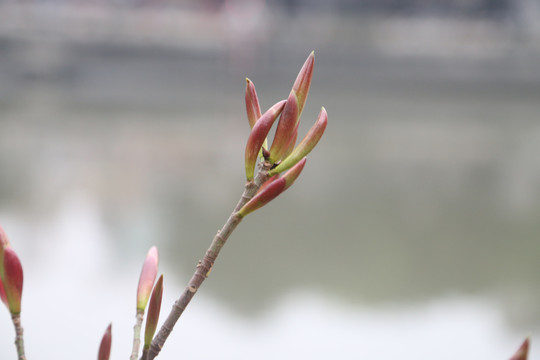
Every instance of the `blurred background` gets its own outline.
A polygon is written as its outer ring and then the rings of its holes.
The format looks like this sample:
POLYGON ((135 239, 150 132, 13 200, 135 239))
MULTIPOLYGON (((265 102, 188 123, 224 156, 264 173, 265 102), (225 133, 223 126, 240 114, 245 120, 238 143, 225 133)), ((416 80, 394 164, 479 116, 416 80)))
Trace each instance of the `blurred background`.
MULTIPOLYGON (((25 266, 23 317, 28 358, 50 359, 95 358, 101 336, 109 322, 113 323, 113 359, 130 354, 138 275, 148 248, 156 244, 160 251, 160 269, 165 275, 163 318, 184 287, 211 240, 236 203, 244 185, 243 154, 249 130, 244 107, 245 76, 255 83, 263 110, 287 96, 298 71, 311 50, 315 50, 315 68, 311 91, 302 118, 300 135, 311 127, 322 105, 329 111, 329 127, 294 187, 271 204, 246 218, 230 239, 207 280, 179 322, 161 354, 161 359, 330 359, 507 359, 527 335, 532 336, 532 359, 540 357, 540 156, 540 1, 536 0, 211 0, 0 1, 0 221, 25 266)), ((7 311, 0 311, 0 359, 14 359, 13 332, 7 311)))

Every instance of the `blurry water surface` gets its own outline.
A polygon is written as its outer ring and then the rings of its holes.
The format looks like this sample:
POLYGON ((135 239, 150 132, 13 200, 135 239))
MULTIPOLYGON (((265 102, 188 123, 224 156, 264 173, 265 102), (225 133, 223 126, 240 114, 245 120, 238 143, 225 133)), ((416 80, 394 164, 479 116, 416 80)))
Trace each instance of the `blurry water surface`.
MULTIPOLYGON (((476 359, 508 358, 525 336, 532 335, 534 359, 540 335, 540 241, 540 40, 536 29, 514 19, 470 18, 443 16, 372 16, 325 12, 287 14, 267 8, 261 1, 238 8, 232 0, 218 10, 109 7, 99 3, 86 7, 57 4, 14 5, 0 2, 0 221, 26 269, 23 312, 28 358, 59 359, 94 358, 104 328, 113 321, 113 359, 129 355, 135 290, 141 264, 149 246, 158 245, 165 282, 163 311, 167 311, 186 283, 217 229, 222 225, 243 190, 243 151, 249 130, 243 105, 244 77, 255 81, 263 109, 287 96, 299 68, 311 50, 316 50, 316 68, 300 132, 308 130, 323 104, 329 112, 328 132, 310 157, 301 178, 287 193, 243 221, 224 249, 212 273, 186 311, 162 353, 162 358, 277 359, 301 358, 392 359, 399 358, 476 359)), ((0 312, 0 358, 14 358, 8 313, 0 312)))

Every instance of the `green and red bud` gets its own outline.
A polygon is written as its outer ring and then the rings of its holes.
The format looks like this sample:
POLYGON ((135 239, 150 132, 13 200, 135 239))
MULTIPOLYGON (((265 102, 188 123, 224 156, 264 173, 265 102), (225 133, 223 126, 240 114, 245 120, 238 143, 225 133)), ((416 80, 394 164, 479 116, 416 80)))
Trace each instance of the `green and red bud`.
POLYGON ((326 128, 328 120, 328 116, 324 107, 322 107, 316 122, 308 132, 304 138, 292 152, 276 167, 267 173, 271 176, 280 173, 291 168, 309 153, 315 147, 322 136, 326 128))
POLYGON ((153 290, 148 309, 147 318, 145 328, 144 349, 149 349, 154 335, 157 328, 157 324, 159 319, 161 305, 162 301, 163 285, 163 275, 161 275, 156 283, 153 290))
POLYGON ((280 117, 270 150, 270 162, 275 163, 282 159, 286 151, 291 138, 293 137, 299 121, 298 100, 293 90, 291 91, 287 100, 287 102, 280 117))
POLYGON ((286 182, 286 186, 285 189, 288 189, 296 180, 299 176, 303 169, 307 160, 304 156, 304 158, 296 163, 292 168, 282 175, 286 182))
POLYGON ((314 51, 308 57, 297 76, 287 100, 287 104, 280 119, 270 151, 270 161, 276 163, 284 158, 291 151, 291 147, 294 147, 296 133, 302 111, 306 102, 310 87, 313 73, 314 61, 314 51))
POLYGON ((303 159, 281 177, 275 176, 266 181, 252 199, 247 202, 237 213, 239 216, 243 217, 267 204, 278 196, 288 188, 289 188, 299 175, 305 165, 306 159, 303 159))
POLYGON ((255 124, 250 134, 246 145, 245 158, 245 165, 246 177, 249 182, 253 179, 258 156, 262 146, 273 124, 277 118, 282 112, 286 102, 287 101, 283 100, 273 106, 261 116, 259 120, 255 124))
POLYGON ((257 95, 254 84, 250 79, 246 78, 245 102, 246 106, 246 110, 249 123, 252 129, 257 121, 262 115, 257 95))
POLYGON ((23 271, 21 263, 15 251, 11 248, 6 233, 0 225, 0 298, 8 308, 12 315, 20 314, 21 308, 21 302, 23 286, 23 271))
POLYGON ((15 315, 21 313, 21 301, 23 286, 23 271, 21 263, 15 251, 10 246, 3 249, 1 256, 3 257, 1 263, 2 265, 1 278, 6 302, 11 314, 15 315))
POLYGON ((109 360, 111 348, 112 340, 112 324, 109 324, 102 338, 99 349, 98 354, 98 360, 109 360))
POLYGON ((143 265, 140 276, 139 281, 137 292, 137 311, 144 311, 148 302, 157 275, 158 265, 158 253, 157 249, 154 245, 148 252, 147 256, 143 265))
POLYGON ((527 360, 528 356, 529 348, 529 342, 530 342, 529 338, 526 338, 514 355, 509 359, 512 360, 527 360))
POLYGON ((299 109, 299 114, 301 114, 308 95, 311 83, 314 65, 314 51, 312 51, 306 60, 299 73, 294 83, 292 90, 295 92, 298 99, 299 109))

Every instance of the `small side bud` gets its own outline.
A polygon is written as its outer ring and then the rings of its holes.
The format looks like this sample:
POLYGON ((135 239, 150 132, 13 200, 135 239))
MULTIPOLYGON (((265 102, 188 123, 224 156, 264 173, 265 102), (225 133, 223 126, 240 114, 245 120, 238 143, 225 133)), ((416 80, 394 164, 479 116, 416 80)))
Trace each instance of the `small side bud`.
POLYGON ((98 360, 109 360, 111 348, 112 340, 112 324, 109 324, 102 338, 99 349, 98 354, 98 360))
POLYGON ((254 84, 250 79, 246 78, 245 102, 247 115, 250 127, 253 128, 257 121, 262 115, 257 95, 254 84))
POLYGON ((282 100, 273 106, 261 116, 261 118, 257 121, 250 134, 246 145, 245 156, 245 165, 246 177, 249 182, 254 178, 255 167, 260 150, 273 124, 284 108, 286 101, 282 100))
POLYGON ((530 341, 529 338, 526 338, 514 355, 509 359, 512 360, 527 360, 528 356, 529 349, 529 345, 530 341))
POLYGON ((293 184, 301 172, 305 164, 306 160, 305 158, 297 164, 282 176, 276 175, 267 180, 261 187, 254 197, 249 201, 238 211, 238 215, 243 217, 267 204, 278 196, 293 184))
POLYGON ((6 303, 12 315, 18 315, 21 311, 21 302, 23 286, 23 271, 21 263, 15 251, 10 247, 5 247, 0 254, 2 258, 0 262, 2 267, 0 272, 3 291, 2 301, 6 303))
POLYGON ((156 283, 153 290, 148 309, 147 320, 146 320, 144 340, 144 349, 149 349, 154 335, 156 330, 159 318, 161 305, 162 301, 163 285, 163 275, 161 275, 156 283))
POLYGON ((266 186, 263 185, 257 194, 249 201, 238 211, 238 215, 243 217, 267 204, 279 195, 285 190, 286 186, 286 182, 284 178, 278 178, 273 180, 266 186))
POLYGON ((297 147, 293 150, 291 154, 286 158, 277 166, 273 169, 269 171, 269 175, 273 175, 287 170, 293 166, 304 157, 311 152, 314 147, 315 147, 322 136, 326 128, 328 120, 328 114, 323 106, 319 114, 316 122, 297 147))
POLYGON ((144 311, 148 302, 157 274, 158 266, 158 249, 154 246, 149 250, 141 271, 137 292, 137 311, 144 311))

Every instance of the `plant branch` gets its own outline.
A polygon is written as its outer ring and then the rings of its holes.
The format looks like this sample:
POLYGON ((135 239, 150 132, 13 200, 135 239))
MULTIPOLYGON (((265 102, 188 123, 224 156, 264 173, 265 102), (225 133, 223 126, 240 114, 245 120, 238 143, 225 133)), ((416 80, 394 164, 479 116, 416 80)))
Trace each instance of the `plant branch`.
POLYGON ((144 316, 144 310, 141 310, 137 309, 136 318, 136 322, 133 329, 134 329, 134 335, 133 342, 132 353, 130 357, 130 360, 137 360, 139 351, 140 343, 140 338, 141 328, 144 316))
POLYGON ((168 337, 172 331, 177 321, 201 285, 208 276, 219 253, 229 237, 243 218, 237 213, 256 193, 260 186, 269 178, 268 174, 271 164, 265 162, 260 164, 260 170, 254 180, 246 183, 244 191, 238 203, 226 222, 215 236, 203 259, 200 260, 193 275, 184 291, 174 304, 171 311, 152 342, 147 354, 143 354, 142 360, 153 360, 159 353, 168 337))
POLYGON ((12 322, 13 322, 16 334, 15 343, 17 350, 18 356, 18 360, 26 360, 26 358, 24 350, 24 346, 23 329, 21 324, 20 315, 21 314, 15 314, 17 315, 12 315, 12 322))

